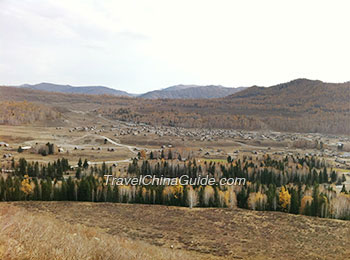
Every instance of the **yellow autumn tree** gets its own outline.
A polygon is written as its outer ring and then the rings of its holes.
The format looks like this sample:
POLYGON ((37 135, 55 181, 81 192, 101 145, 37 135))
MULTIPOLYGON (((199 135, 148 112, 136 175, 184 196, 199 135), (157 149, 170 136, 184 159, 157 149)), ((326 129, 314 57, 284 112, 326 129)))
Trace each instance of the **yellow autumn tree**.
POLYGON ((250 209, 257 210, 264 210, 267 202, 267 196, 264 194, 260 192, 255 192, 257 193, 250 193, 248 200, 248 206, 250 209))
POLYGON ((282 188, 279 194, 279 202, 281 206, 284 211, 288 211, 290 204, 291 200, 291 196, 288 191, 285 187, 282 187, 282 188))
POLYGON ((227 190, 226 189, 224 197, 225 205, 226 207, 231 208, 235 208, 237 205, 237 201, 236 194, 233 188, 233 186, 229 186, 227 190))
POLYGON ((177 199, 182 197, 183 195, 183 187, 180 183, 178 179, 177 181, 177 185, 173 186, 172 187, 172 193, 174 197, 175 198, 177 199))
POLYGON ((146 159, 146 155, 147 157, 146 152, 145 150, 141 150, 140 152, 140 156, 142 159, 146 159))
POLYGON ((22 179, 20 190, 25 194, 25 198, 26 198, 32 193, 33 189, 30 183, 29 182, 28 175, 25 175, 23 181, 22 179))
POLYGON ((304 214, 306 206, 307 205, 311 205, 311 204, 313 200, 312 196, 307 195, 303 197, 301 201, 300 211, 303 215, 304 214))

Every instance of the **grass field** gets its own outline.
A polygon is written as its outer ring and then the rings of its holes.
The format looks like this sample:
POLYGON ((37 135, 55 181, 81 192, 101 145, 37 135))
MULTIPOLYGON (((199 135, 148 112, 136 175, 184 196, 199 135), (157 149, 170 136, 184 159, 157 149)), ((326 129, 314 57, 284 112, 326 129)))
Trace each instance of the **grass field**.
POLYGON ((32 260, 30 259, 51 260, 55 259, 64 260, 81 259, 94 260, 99 259, 103 260, 116 259, 125 260, 129 259, 142 260, 146 259, 150 260, 165 259, 169 260, 182 259, 200 259, 204 258, 200 254, 167 248, 158 247, 145 242, 132 240, 123 236, 109 234, 97 227, 89 227, 76 223, 69 223, 55 218, 52 214, 41 212, 40 214, 28 211, 23 208, 6 203, 0 203, 0 259, 5 260, 32 260))
MULTIPOLYGON (((14 203, 2 203, 0 208, 14 207, 29 215, 46 216, 50 221, 64 223, 62 230, 70 228, 77 225, 88 228, 99 234, 143 243, 151 244, 151 250, 167 250, 172 247, 174 252, 185 254, 181 259, 194 256, 200 259, 340 259, 347 259, 350 254, 348 243, 350 239, 350 222, 317 218, 273 212, 260 212, 237 209, 199 208, 193 209, 152 205, 97 203, 51 202, 16 202, 14 203)), ((2 220, 1 225, 5 226, 2 220)))

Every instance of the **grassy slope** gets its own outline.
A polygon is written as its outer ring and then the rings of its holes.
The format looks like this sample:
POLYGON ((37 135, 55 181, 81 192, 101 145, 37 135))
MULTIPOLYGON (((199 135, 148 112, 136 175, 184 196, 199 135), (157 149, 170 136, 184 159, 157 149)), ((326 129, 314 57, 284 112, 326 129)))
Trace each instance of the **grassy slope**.
POLYGON ((157 247, 141 241, 134 241, 118 235, 113 235, 107 234, 96 227, 88 227, 84 225, 69 223, 56 219, 51 215, 43 212, 39 213, 29 212, 22 208, 15 206, 10 203, 0 203, 0 259, 5 260, 22 260, 24 259, 29 260, 33 259, 48 260, 58 259, 62 260, 83 259, 117 259, 124 260, 129 259, 142 260, 147 259, 151 260, 164 259, 202 259, 198 255, 194 255, 194 253, 157 247))
POLYGON ((101 203, 43 202, 18 202, 13 204, 32 212, 50 214, 60 221, 73 224, 79 223, 86 226, 97 228, 114 237, 125 237, 139 241, 147 242, 167 249, 172 245, 177 249, 187 252, 194 252, 204 259, 215 256, 220 258, 247 259, 344 259, 350 255, 350 249, 347 243, 350 239, 350 222, 293 215, 276 212, 257 212, 238 209, 234 210, 224 209, 193 209, 152 205, 140 205, 101 203))

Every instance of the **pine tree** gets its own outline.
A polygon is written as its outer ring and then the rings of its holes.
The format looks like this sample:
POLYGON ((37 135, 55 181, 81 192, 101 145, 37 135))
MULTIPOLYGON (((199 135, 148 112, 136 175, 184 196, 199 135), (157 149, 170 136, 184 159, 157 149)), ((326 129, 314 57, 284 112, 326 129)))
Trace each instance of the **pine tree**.
POLYGON ((294 189, 292 189, 291 194, 291 200, 290 213, 297 214, 299 213, 299 207, 298 194, 296 190, 294 189))
POLYGON ((172 152, 171 149, 169 149, 168 154, 168 160, 172 160, 173 158, 172 152))
POLYGON ((0 176, 0 201, 4 201, 5 199, 5 194, 6 188, 5 181, 3 177, 4 176, 0 176))
POLYGON ((75 176, 78 180, 79 179, 81 178, 81 168, 79 168, 81 167, 77 168, 75 176))
POLYGON ((178 155, 178 160, 181 161, 182 161, 182 158, 180 152, 178 155))
POLYGON ((34 187, 33 196, 33 200, 42 200, 41 195, 39 184, 37 179, 35 177, 34 182, 34 187))
POLYGON ((341 191, 341 193, 343 193, 347 194, 347 191, 345 185, 344 183, 341 191))
POLYGON ((75 199, 75 184, 71 177, 69 177, 67 181, 67 199, 70 201, 74 201, 75 199))
POLYGON ((26 175, 27 162, 24 158, 20 158, 19 161, 19 175, 22 176, 26 175))
POLYGON ((337 181, 337 175, 335 171, 332 171, 331 176, 331 182, 334 183, 337 181))
POLYGON ((80 169, 82 166, 82 160, 83 159, 79 158, 78 164, 77 164, 80 169))
POLYGON ((51 178, 47 178, 46 181, 41 181, 42 198, 42 200, 47 201, 51 200, 52 192, 52 182, 51 178))
POLYGON ((85 159, 83 164, 83 168, 86 169, 88 169, 89 164, 88 163, 87 159, 85 159))
POLYGON ((319 188, 317 184, 316 184, 313 189, 313 194, 312 198, 313 198, 311 205, 311 215, 314 216, 319 216, 319 188))
POLYGON ((91 192, 90 185, 87 179, 85 178, 84 178, 79 182, 78 189, 78 200, 81 201, 91 201, 91 192))

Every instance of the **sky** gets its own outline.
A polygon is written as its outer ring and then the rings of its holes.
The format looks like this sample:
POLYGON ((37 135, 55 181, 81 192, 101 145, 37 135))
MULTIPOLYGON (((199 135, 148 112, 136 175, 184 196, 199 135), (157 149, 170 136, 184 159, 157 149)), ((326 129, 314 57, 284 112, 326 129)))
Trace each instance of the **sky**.
POLYGON ((121 1, 63 0, 0 0, 0 84, 5 85, 35 84, 42 82, 75 85, 102 85, 134 93, 141 93, 178 84, 219 85, 230 87, 250 86, 254 85, 269 86, 299 78, 319 79, 328 82, 344 82, 350 80, 350 1, 346 0, 283 0, 210 0, 146 0, 142 1, 128 0, 121 1))

